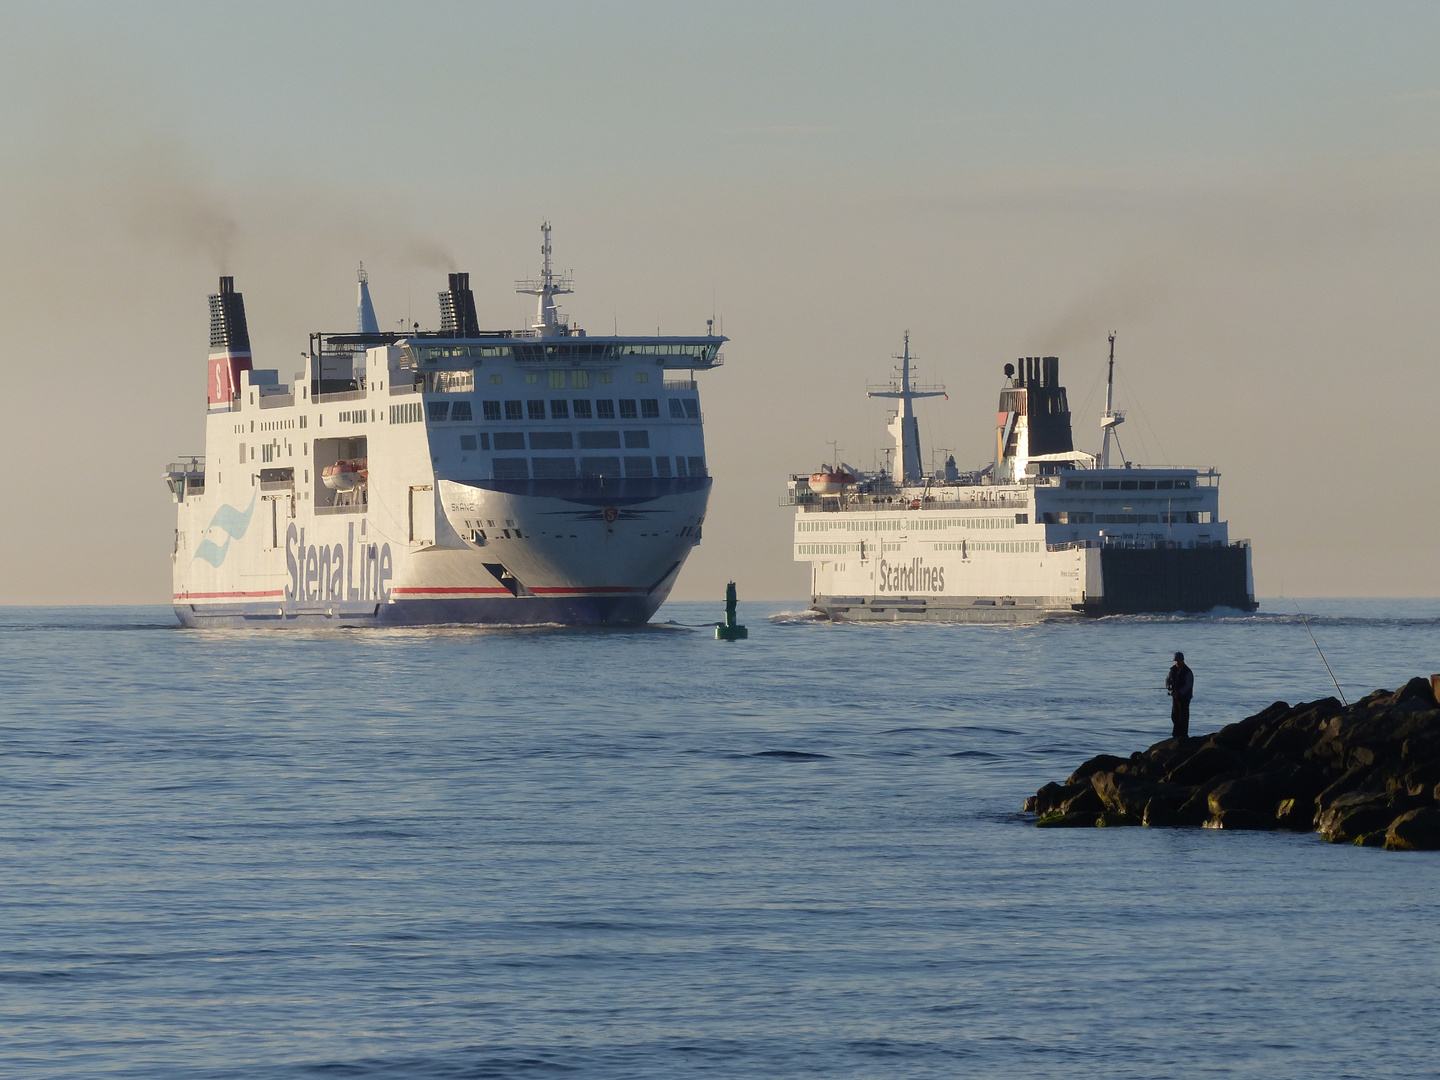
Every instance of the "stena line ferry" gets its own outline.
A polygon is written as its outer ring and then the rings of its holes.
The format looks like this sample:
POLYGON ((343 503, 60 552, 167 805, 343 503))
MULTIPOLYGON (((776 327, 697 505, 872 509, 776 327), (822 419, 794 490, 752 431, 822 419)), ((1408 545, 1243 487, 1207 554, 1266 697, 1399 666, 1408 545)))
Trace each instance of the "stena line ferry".
POLYGON ((696 336, 590 336, 564 319, 554 298, 572 291, 572 279, 551 268, 550 225, 545 223, 540 278, 517 283, 517 291, 539 298, 536 322, 522 330, 481 331, 467 273, 454 273, 441 294, 439 332, 381 332, 361 267, 356 333, 311 333, 303 369, 284 382, 277 370, 254 368, 242 296, 227 276, 209 301, 211 318, 205 455, 170 464, 165 474, 178 514, 172 557, 174 609, 185 626, 421 625, 454 623, 604 625, 645 623, 667 597, 691 549, 700 542, 710 487, 696 374, 720 366, 723 338, 712 331, 696 336))
POLYGON ((1056 357, 1027 357, 1005 367, 995 431, 995 459, 981 471, 961 474, 951 455, 942 469, 923 469, 915 400, 944 395, 944 387, 914 385, 908 335, 892 382, 870 388, 870 396, 893 401, 894 468, 865 473, 836 461, 811 474, 792 475, 782 505, 795 506, 794 559, 812 567, 812 609, 836 621, 1024 622, 1063 616, 1256 608, 1249 541, 1231 541, 1218 507, 1218 471, 1140 466, 1124 459, 1117 432, 1125 414, 1113 408, 1114 338, 1111 334, 1102 452, 1098 457, 1074 448, 1068 400, 1056 357), (1120 458, 1112 465, 1112 442, 1120 458))

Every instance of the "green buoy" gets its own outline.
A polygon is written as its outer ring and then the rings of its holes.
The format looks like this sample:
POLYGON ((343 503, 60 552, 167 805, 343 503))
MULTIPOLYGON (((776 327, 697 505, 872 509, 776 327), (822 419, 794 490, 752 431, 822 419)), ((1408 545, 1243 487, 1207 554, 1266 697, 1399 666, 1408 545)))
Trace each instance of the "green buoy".
POLYGON ((716 625, 716 639, 728 641, 748 639, 748 631, 746 627, 736 623, 736 617, 737 595, 735 582, 731 581, 727 584, 726 595, 726 622, 716 625))

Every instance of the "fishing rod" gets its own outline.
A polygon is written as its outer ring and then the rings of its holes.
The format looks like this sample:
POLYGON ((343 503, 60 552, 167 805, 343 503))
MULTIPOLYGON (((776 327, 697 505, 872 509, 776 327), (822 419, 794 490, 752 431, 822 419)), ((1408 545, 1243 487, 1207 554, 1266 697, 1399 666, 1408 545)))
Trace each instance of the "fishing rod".
POLYGON ((1295 601, 1291 598, 1298 615, 1299 614, 1308 633, 1322 660, 1327 671, 1330 675, 1343 704, 1348 706, 1348 702, 1330 666, 1318 644, 1318 642, 1308 624, 1308 620, 1295 601))

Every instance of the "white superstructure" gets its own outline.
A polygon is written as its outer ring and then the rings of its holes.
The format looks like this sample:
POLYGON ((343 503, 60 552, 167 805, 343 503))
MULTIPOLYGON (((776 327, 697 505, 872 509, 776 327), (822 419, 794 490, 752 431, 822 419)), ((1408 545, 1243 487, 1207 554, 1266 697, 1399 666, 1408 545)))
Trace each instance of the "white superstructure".
POLYGON ((542 278, 517 287, 540 298, 536 323, 521 331, 481 331, 467 274, 453 274, 440 298, 442 328, 438 333, 380 333, 363 267, 358 278, 357 333, 312 334, 302 370, 283 382, 277 369, 254 369, 243 302, 228 276, 211 299, 211 339, 205 454, 169 465, 166 476, 179 515, 172 558, 174 607, 184 625, 438 624, 629 624, 645 622, 667 596, 690 550, 699 543, 710 490, 696 373, 721 365, 721 336, 593 337, 569 324, 553 303, 571 284, 551 271, 549 224, 544 225, 542 278))
POLYGON ((867 474, 838 462, 810 475, 793 475, 783 504, 795 506, 794 559, 811 565, 813 608, 836 620, 1011 622, 1065 615, 1208 610, 1218 606, 1255 610, 1249 544, 1231 542, 1218 508, 1218 473, 1213 470, 1108 465, 1110 445, 1122 417, 1107 386, 1101 459, 1073 447, 1069 408, 1056 357, 1029 357, 1007 366, 997 417, 995 460, 982 471, 961 475, 951 456, 941 470, 923 471, 913 399, 943 395, 943 388, 913 385, 908 335, 895 380, 870 395, 894 400, 895 468, 867 474))

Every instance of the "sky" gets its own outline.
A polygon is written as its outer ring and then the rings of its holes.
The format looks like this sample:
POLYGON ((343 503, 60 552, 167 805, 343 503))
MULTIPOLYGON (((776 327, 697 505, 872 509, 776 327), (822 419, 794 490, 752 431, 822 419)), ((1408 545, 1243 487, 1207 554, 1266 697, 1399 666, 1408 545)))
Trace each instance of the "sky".
POLYGON ((244 292, 257 366, 296 370, 310 331, 352 326, 355 265, 364 260, 380 322, 438 325, 436 297, 450 268, 470 271, 483 326, 520 326, 533 314, 512 283, 537 271, 540 220, 553 220, 556 262, 576 275, 565 311, 594 333, 700 333, 713 313, 729 338, 723 367, 700 376, 713 492, 704 535, 672 595, 712 599, 734 578, 744 599, 804 599, 809 572, 791 559, 791 514, 777 505, 788 477, 840 456, 868 468, 887 444, 885 404, 865 398, 865 384, 886 379, 907 330, 924 380, 945 383, 950 399, 920 403, 922 443, 974 469, 989 461, 1002 364, 1023 355, 1059 354, 1080 448, 1098 450, 1107 333, 1117 332, 1117 396, 1125 455, 1139 463, 1217 467, 1231 536, 1251 538, 1260 596, 1440 596, 1437 506, 1428 483, 1440 444, 1436 355, 1440 332, 1440 6, 1427 3, 897 3, 315 4, 0 3, 0 603, 168 603, 174 509, 161 477, 165 462, 202 451, 209 295, 223 272, 244 292))

